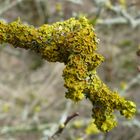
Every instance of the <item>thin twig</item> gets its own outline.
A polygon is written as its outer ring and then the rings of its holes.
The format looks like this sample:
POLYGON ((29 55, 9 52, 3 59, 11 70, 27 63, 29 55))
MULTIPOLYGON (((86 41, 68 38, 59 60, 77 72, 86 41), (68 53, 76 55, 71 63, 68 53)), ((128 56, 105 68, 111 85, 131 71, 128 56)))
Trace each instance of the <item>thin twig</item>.
POLYGON ((128 91, 132 86, 140 81, 140 74, 139 74, 135 76, 127 85, 124 90, 120 91, 120 94, 123 95, 127 92, 125 91, 128 91))
POLYGON ((95 0, 95 2, 97 6, 97 7, 101 7, 102 6, 103 8, 107 7, 108 9, 112 11, 118 15, 119 15, 119 17, 107 19, 99 19, 97 22, 97 24, 105 25, 109 25, 124 24, 129 24, 133 27, 131 28, 137 28, 135 27, 140 26, 140 19, 136 19, 130 15, 127 11, 120 6, 116 6, 110 5, 108 8, 106 3, 111 1, 107 0, 109 1, 105 0, 103 0, 101 1, 95 0))
POLYGON ((75 113, 67 117, 64 123, 60 125, 57 131, 53 134, 52 138, 57 135, 61 134, 65 128, 68 123, 74 118, 80 115, 79 114, 78 112, 75 113))
POLYGON ((41 1, 39 0, 35 0, 35 2, 37 10, 38 13, 41 21, 41 23, 45 23, 45 16, 43 15, 45 15, 41 5, 41 1))
POLYGON ((137 66, 138 72, 140 72, 140 65, 137 66))
POLYGON ((48 129, 48 130, 52 127, 57 125, 58 124, 50 123, 49 124, 45 124, 35 125, 25 125, 11 126, 5 126, 0 128, 0 134, 2 135, 10 133, 17 133, 30 132, 31 131, 35 132, 38 131, 36 132, 42 131, 48 129))
POLYGON ((17 0, 15 1, 11 3, 10 3, 4 7, 0 9, 0 15, 7 11, 18 4, 22 2, 24 0, 17 0))

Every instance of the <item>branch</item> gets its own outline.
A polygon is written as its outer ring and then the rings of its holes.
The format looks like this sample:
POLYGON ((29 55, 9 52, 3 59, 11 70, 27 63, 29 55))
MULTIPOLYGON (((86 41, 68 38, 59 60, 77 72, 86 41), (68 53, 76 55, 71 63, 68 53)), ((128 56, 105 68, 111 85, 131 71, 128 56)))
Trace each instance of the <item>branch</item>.
POLYGON ((95 2, 97 6, 97 7, 101 7, 106 8, 106 7, 110 10, 117 14, 118 15, 120 16, 118 17, 107 19, 99 19, 97 20, 97 24, 105 25, 109 25, 124 24, 129 24, 133 27, 131 28, 135 28, 140 25, 140 19, 136 19, 129 14, 125 9, 120 6, 113 6, 110 1, 110 0, 105 1, 107 0, 100 1, 96 0, 95 1, 95 2))
POLYGON ((7 4, 5 5, 7 6, 2 7, 0 10, 0 15, 7 11, 18 4, 22 2, 24 0, 15 0, 14 2, 7 4))
POLYGON ((134 119, 130 121, 123 121, 122 125, 130 127, 134 127, 132 126, 139 128, 140 128, 140 121, 139 120, 135 118, 136 119, 134 119))
POLYGON ((64 123, 60 125, 58 129, 52 136, 52 138, 57 135, 61 134, 62 132, 65 128, 68 123, 74 118, 80 115, 79 114, 78 112, 75 113, 67 117, 64 123))
POLYGON ((28 124, 24 125, 12 126, 5 126, 0 128, 0 134, 2 135, 10 133, 21 133, 33 131, 34 132, 39 132, 45 130, 50 130, 52 126, 53 127, 56 127, 57 125, 58 124, 50 123, 49 124, 45 124, 35 125, 26 125, 28 124))
MULTIPOLYGON (((119 110, 121 114, 127 118, 131 118, 135 114, 136 108, 135 104, 130 101, 126 101, 124 98, 120 97, 118 93, 113 91, 101 80, 97 74, 96 69, 101 63, 104 59, 102 55, 98 54, 96 50, 98 41, 94 32, 93 26, 89 22, 84 16, 78 19, 72 18, 66 21, 62 22, 57 22, 51 25, 45 24, 38 28, 31 26, 23 24, 19 18, 17 21, 10 23, 0 22, 0 43, 9 43, 16 47, 33 50, 42 56, 42 57, 50 62, 63 62, 66 66, 63 71, 64 82, 65 81, 64 85, 67 89, 65 97, 77 102, 85 98, 89 99, 93 106, 92 112, 92 116, 95 120, 95 123, 100 130, 105 132, 110 130, 117 125, 114 114, 113 113, 115 109, 119 110)), ((75 114, 68 118, 65 123, 64 126, 74 117, 79 114, 75 114)), ((62 131, 63 127, 57 131, 56 134, 62 131)))
POLYGON ((111 25, 109 26, 113 25, 122 24, 126 24, 131 23, 132 27, 135 28, 138 26, 140 26, 140 19, 134 20, 133 18, 130 23, 129 21, 128 23, 128 20, 122 17, 115 17, 117 18, 105 19, 101 19, 97 20, 97 24, 102 25, 111 25))
POLYGON ((140 79, 140 74, 136 75, 132 80, 131 78, 130 82, 128 82, 124 90, 120 91, 120 93, 123 97, 124 95, 134 84, 139 83, 140 79))

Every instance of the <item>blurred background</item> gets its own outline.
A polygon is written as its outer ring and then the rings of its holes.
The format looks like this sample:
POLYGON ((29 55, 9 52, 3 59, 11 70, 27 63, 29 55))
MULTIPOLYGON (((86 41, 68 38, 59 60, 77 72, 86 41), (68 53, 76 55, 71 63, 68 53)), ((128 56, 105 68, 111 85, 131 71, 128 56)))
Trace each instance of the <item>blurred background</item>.
POLYGON ((106 84, 110 86, 112 90, 117 90, 122 96, 135 102, 137 106, 137 112, 135 118, 129 121, 120 116, 120 114, 116 113, 119 122, 117 127, 105 134, 101 133, 95 128, 92 134, 87 126, 90 121, 92 108, 89 102, 85 100, 79 103, 74 103, 66 99, 64 94, 66 90, 63 85, 62 71, 64 67, 64 64, 58 63, 50 63, 41 59, 41 57, 34 53, 26 50, 16 49, 8 44, 4 44, 0 45, 0 140, 48 140, 51 135, 55 133, 59 125, 70 115, 75 112, 79 112, 80 115, 72 120, 65 129, 60 136, 55 137, 56 140, 135 140, 140 140, 140 58, 140 0, 0 0, 0 19, 9 22, 13 21, 20 17, 23 22, 37 27, 45 23, 50 24, 57 21, 62 21, 73 17, 86 16, 94 26, 96 34, 100 40, 99 45, 99 51, 105 58, 105 62, 99 66, 98 71, 101 78, 106 84))

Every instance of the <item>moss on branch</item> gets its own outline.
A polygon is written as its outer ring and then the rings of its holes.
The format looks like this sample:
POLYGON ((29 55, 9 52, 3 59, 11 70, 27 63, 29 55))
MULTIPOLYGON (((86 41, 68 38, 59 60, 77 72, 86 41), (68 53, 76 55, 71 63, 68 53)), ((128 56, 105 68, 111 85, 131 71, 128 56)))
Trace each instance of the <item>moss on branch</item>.
POLYGON ((52 62, 63 62, 66 66, 63 71, 63 76, 65 81, 64 86, 67 88, 66 97, 71 99, 76 102, 81 100, 85 98, 89 99, 93 106, 92 112, 92 117, 94 118, 95 122, 94 122, 101 131, 106 132, 110 130, 115 127, 117 123, 114 114, 114 110, 119 110, 121 114, 127 118, 132 118, 136 111, 136 105, 132 102, 127 100, 122 97, 120 97, 118 93, 110 90, 110 88, 106 85, 103 82, 98 76, 96 72, 96 69, 104 59, 104 57, 96 52, 97 46, 97 39, 92 26, 85 17, 83 17, 78 19, 72 18, 63 22, 57 22, 51 25, 45 24, 38 28, 31 26, 23 24, 20 20, 10 23, 0 22, 0 43, 9 43, 16 47, 33 50, 41 55, 45 60, 52 62))

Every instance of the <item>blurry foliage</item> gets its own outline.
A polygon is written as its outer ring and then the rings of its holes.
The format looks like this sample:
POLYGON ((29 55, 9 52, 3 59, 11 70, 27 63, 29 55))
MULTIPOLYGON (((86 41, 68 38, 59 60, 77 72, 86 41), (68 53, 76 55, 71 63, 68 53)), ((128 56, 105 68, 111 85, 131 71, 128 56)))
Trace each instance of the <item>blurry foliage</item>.
POLYGON ((85 131, 87 135, 91 135, 100 133, 99 129, 97 127, 94 123, 94 121, 92 122, 90 122, 86 129, 85 130, 85 131))

